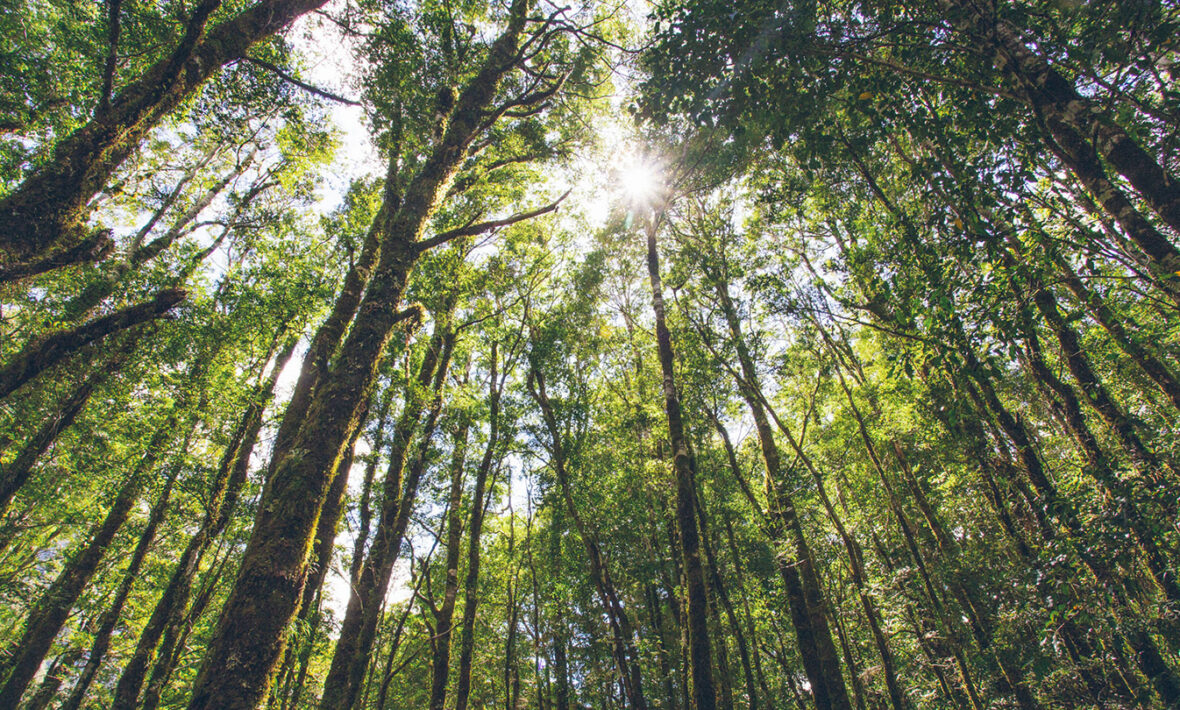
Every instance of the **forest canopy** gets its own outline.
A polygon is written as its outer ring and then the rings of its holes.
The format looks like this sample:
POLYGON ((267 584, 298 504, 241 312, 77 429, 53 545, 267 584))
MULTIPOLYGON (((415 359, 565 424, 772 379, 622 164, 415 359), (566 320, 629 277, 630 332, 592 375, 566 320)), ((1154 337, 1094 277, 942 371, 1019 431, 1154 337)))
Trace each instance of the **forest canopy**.
POLYGON ((0 9, 0 708, 250 710, 803 709, 1180 708, 1180 5, 1149 1, 917 0, 911 3, 738 0, 605 0, 568 5, 542 0, 7 0, 0 9))

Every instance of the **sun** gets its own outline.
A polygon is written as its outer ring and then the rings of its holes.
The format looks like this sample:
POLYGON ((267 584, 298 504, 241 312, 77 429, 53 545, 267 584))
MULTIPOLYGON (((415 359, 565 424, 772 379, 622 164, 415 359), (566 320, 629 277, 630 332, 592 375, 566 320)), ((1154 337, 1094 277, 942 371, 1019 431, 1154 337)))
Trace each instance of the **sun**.
POLYGON ((618 182, 624 198, 635 204, 649 204, 654 202, 663 188, 663 181, 661 173, 657 165, 642 156, 636 155, 623 162, 618 169, 618 182))

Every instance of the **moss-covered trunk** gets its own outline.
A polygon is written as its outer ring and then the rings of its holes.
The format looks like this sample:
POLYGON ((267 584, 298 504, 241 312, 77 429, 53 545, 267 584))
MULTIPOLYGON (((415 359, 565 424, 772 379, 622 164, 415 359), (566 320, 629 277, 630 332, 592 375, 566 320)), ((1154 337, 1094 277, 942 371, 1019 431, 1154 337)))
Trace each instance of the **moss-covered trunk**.
POLYGON ((152 299, 94 319, 72 329, 59 330, 35 337, 9 359, 0 369, 0 399, 4 398, 46 370, 85 347, 114 333, 154 320, 173 308, 185 298, 186 292, 180 289, 167 289, 157 293, 152 299))
POLYGON ((474 635, 475 615, 478 602, 478 584, 480 571, 482 530, 487 503, 485 495, 499 446, 500 420, 500 405, 503 383, 498 377, 498 344, 493 342, 490 355, 491 360, 489 392, 489 437, 476 474, 469 527, 467 558, 467 570, 464 582, 464 604, 461 625, 461 641, 455 705, 456 710, 466 710, 470 691, 471 668, 474 649, 474 635))
MULTIPOLYGON (((217 0, 206 0, 196 6, 184 39, 170 54, 146 70, 143 75, 122 87, 108 107, 56 145, 52 158, 0 202, 0 257, 7 261, 31 259, 85 240, 89 201, 106 186, 114 172, 137 148, 148 133, 222 67, 242 57, 251 46, 285 27, 302 14, 324 5, 327 0, 264 0, 204 33, 204 25, 212 11, 221 3, 217 0)), ((78 254, 78 261, 89 255, 78 254)))
POLYGON ((412 512, 430 443, 441 409, 442 390, 456 338, 449 330, 448 313, 436 325, 436 330, 418 376, 417 388, 412 384, 395 439, 389 470, 386 477, 382 510, 371 547, 352 590, 333 655, 320 704, 321 709, 350 708, 357 702, 376 635, 382 605, 412 512), (418 451, 403 479, 403 470, 411 439, 425 404, 423 393, 433 378, 433 399, 421 428, 418 451))
MULTIPOLYGON (((443 710, 447 693, 452 643, 454 614, 459 585, 459 567, 463 526, 461 509, 468 434, 471 418, 464 416, 455 433, 451 472, 450 490, 448 499, 445 566, 446 576, 442 604, 435 615, 431 688, 429 710, 443 710)), ((473 499, 473 506, 481 505, 477 499, 473 499)))

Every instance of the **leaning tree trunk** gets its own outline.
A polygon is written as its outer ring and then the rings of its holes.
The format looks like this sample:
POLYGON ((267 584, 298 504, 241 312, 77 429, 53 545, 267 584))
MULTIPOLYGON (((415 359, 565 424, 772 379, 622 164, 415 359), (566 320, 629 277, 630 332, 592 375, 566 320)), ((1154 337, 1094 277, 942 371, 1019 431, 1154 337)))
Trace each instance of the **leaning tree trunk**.
POLYGON ((546 391, 544 375, 534 367, 527 379, 530 394, 541 410, 543 420, 550 438, 549 451, 551 464, 568 512, 583 543, 590 565, 590 577, 608 622, 612 636, 611 652, 622 682, 623 691, 632 708, 642 710, 646 708, 639 657, 634 642, 634 631, 628 614, 620 599, 594 530, 584 519, 574 502, 566 464, 566 445, 546 391))
POLYGON ((87 542, 65 565, 55 580, 35 604, 26 621, 23 632, 3 670, 7 671, 0 692, 0 707, 15 708, 28 685, 31 681, 78 598, 97 570, 115 536, 129 517, 142 490, 147 483, 175 422, 171 417, 168 423, 157 431, 137 466, 121 487, 108 509, 105 518, 94 526, 87 542))
MULTIPOLYGON (((462 513, 461 509, 468 434, 471 417, 462 414, 463 418, 458 425, 454 438, 454 449, 451 467, 451 483, 447 514, 446 553, 445 564, 446 576, 443 602, 435 616, 435 633, 433 637, 433 651, 431 693, 428 707, 432 710, 443 710, 447 693, 452 642, 454 613, 459 583, 459 567, 462 532, 462 513)), ((473 506, 479 505, 478 500, 473 500, 473 506)))
POLYGON ((375 636, 381 607, 413 505, 421 471, 415 459, 403 481, 404 465, 415 429, 425 407, 424 394, 433 379, 433 400, 420 439, 419 458, 427 450, 441 406, 441 391, 456 338, 448 329, 449 310, 436 322, 435 331, 422 362, 416 382, 407 383, 407 400, 396 430, 383 492, 383 504, 371 547, 353 586, 324 686, 320 707, 324 710, 335 708, 351 708, 359 694, 375 636))
MULTIPOLYGON (((89 201, 105 187, 114 173, 137 148, 149 132, 224 66, 244 57, 253 45, 286 27, 300 15, 323 6, 327 0, 263 0, 204 34, 205 24, 221 0, 204 0, 197 5, 180 42, 173 52, 147 69, 144 74, 122 88, 107 109, 99 110, 91 120, 57 144, 51 159, 25 179, 19 187, 0 202, 0 255, 25 261, 85 241, 89 201)), ((93 259, 93 254, 77 254, 77 260, 93 259)))
POLYGON ((380 257, 351 330, 331 368, 318 381, 303 420, 292 435, 290 449, 273 463, 269 484, 262 498, 238 577, 225 604, 193 690, 189 710, 252 709, 267 697, 272 673, 283 653, 288 625, 296 612, 306 576, 312 537, 345 444, 376 378, 376 368, 400 315, 395 311, 420 250, 416 245, 483 125, 502 79, 518 62, 518 41, 525 25, 527 2, 515 0, 506 31, 492 44, 486 63, 461 94, 440 141, 406 189, 404 197, 382 230, 380 257))
POLYGON ((159 292, 151 299, 94 319, 72 329, 60 330, 34 337, 19 351, 13 354, 0 369, 0 401, 29 381, 61 361, 85 347, 112 334, 153 320, 161 316, 182 301, 187 295, 183 289, 167 289, 159 292))
POLYGON ((995 15, 995 6, 975 0, 942 0, 942 4, 955 18, 959 26, 977 38, 979 48, 1015 86, 1017 95, 1033 109, 1047 134, 1049 144, 1087 188, 1102 207, 1110 213, 1147 257, 1151 269, 1174 298, 1180 295, 1180 251, 1138 211, 1128 198, 1106 174, 1101 160, 1106 161, 1131 184, 1147 204, 1172 229, 1180 231, 1180 181, 1147 152, 1093 100, 1082 96, 1074 85, 1053 66, 1030 48, 1013 25, 995 15))
POLYGON ((755 364, 748 350, 735 309, 725 284, 715 279, 715 287, 738 357, 741 376, 738 384, 753 416, 766 470, 766 488, 769 505, 769 526, 776 540, 789 541, 794 551, 794 561, 778 558, 780 573, 787 591, 792 619, 803 663, 818 707, 847 709, 851 707, 835 647, 828 624, 822 585, 793 500, 784 486, 781 455, 761 398, 761 390, 755 364))
POLYGON ((118 352, 94 369, 81 383, 76 386, 21 448, 16 457, 6 466, 0 469, 0 517, 6 514, 16 493, 27 482, 37 462, 64 430, 71 426, 88 401, 98 385, 121 367, 128 353, 139 340, 132 336, 120 345, 118 352))
POLYGON ((154 540, 157 529, 164 519, 171 493, 179 467, 176 467, 151 511, 114 597, 100 618, 93 642, 87 655, 87 661, 79 675, 69 696, 60 706, 61 710, 76 710, 80 705, 104 659, 112 636, 131 591, 154 540))
POLYGON ((161 638, 181 620, 188 602, 192 585, 208 547, 227 526, 248 473, 250 459, 262 428, 265 408, 272 398, 278 378, 294 351, 296 340, 291 339, 276 359, 266 380, 258 385, 226 448, 213 478, 204 516, 196 533, 190 538, 136 643, 131 656, 125 663, 113 693, 111 709, 136 707, 144 680, 155 658, 161 638))

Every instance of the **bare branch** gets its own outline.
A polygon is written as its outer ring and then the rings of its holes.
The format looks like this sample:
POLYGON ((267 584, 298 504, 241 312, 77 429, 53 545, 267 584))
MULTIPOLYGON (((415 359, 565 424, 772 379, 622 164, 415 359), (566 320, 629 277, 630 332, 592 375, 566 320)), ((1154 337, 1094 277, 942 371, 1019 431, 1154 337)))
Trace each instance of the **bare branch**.
POLYGON ((297 78, 275 65, 260 59, 244 55, 242 59, 272 72, 285 81, 319 97, 347 105, 354 106, 362 106, 360 102, 343 97, 305 82, 297 78))
POLYGON ((459 237, 475 235, 491 231, 556 211, 561 202, 569 196, 570 191, 568 191, 555 201, 543 207, 527 212, 520 213, 501 219, 471 224, 443 232, 431 239, 420 242, 416 245, 416 249, 420 253, 459 237))

